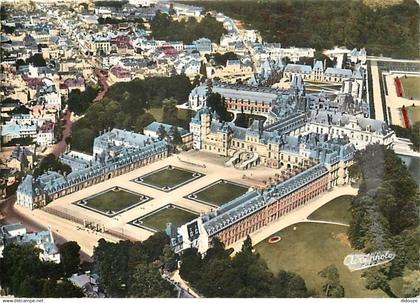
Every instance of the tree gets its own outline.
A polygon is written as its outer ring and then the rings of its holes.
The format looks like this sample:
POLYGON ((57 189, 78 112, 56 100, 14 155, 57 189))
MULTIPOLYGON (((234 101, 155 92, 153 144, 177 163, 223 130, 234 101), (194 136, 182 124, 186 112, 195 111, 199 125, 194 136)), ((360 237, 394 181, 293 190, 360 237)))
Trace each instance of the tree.
POLYGON ((69 241, 59 246, 59 251, 61 258, 61 265, 63 269, 64 275, 68 277, 69 276, 77 272, 79 267, 80 259, 80 246, 74 241, 69 241))
POLYGON ((326 280, 324 285, 323 286, 323 291, 325 292, 325 296, 328 297, 344 297, 344 288, 340 283, 340 279, 337 267, 333 264, 331 264, 322 270, 318 273, 320 276, 326 280))
POLYGON ((306 286, 305 282, 302 277, 296 274, 291 272, 287 272, 282 270, 276 276, 272 288, 272 292, 274 297, 281 298, 304 298, 309 296, 306 286))
POLYGON ((135 266, 131 273, 129 282, 128 287, 128 292, 130 297, 141 298, 167 298, 174 297, 175 293, 174 286, 167 281, 162 278, 157 268, 156 268, 151 264, 144 264, 142 263, 135 266))
POLYGON ((176 106, 176 102, 177 101, 172 98, 170 99, 166 99, 162 101, 163 107, 162 122, 168 124, 173 125, 177 125, 178 123, 178 110, 176 106))
POLYGON ((161 124, 159 127, 158 131, 158 135, 159 139, 163 140, 164 139, 168 137, 167 131, 166 130, 164 126, 164 125, 161 124))
POLYGON ((180 275, 184 280, 192 282, 193 281, 200 281, 202 273, 201 270, 203 264, 201 256, 196 248, 187 248, 182 254, 180 259, 181 265, 179 272, 180 275))
POLYGON ((37 53, 35 54, 26 60, 27 64, 31 64, 30 63, 36 67, 41 67, 46 66, 46 62, 41 53, 37 53))
POLYGON ((402 293, 403 297, 409 298, 410 297, 415 297, 419 296, 420 292, 420 271, 418 270, 407 270, 404 272, 403 279, 403 284, 402 293))
POLYGON ((178 127, 174 126, 172 126, 171 129, 172 142, 176 145, 181 145, 183 143, 182 138, 178 130, 178 127))
POLYGON ((82 92, 78 89, 75 89, 70 92, 68 98, 67 102, 68 106, 68 109, 78 115, 80 115, 84 114, 91 104, 96 97, 99 91, 98 89, 91 86, 89 86, 84 90, 86 91, 82 92))
POLYGON ((220 94, 216 93, 210 93, 207 98, 207 106, 212 109, 211 110, 216 112, 219 117, 221 121, 225 121, 227 122, 232 120, 231 114, 227 111, 227 107, 224 100, 220 94))
POLYGON ((60 162, 58 158, 53 154, 49 154, 43 158, 35 169, 33 174, 35 178, 36 177, 41 175, 47 171, 54 171, 59 172, 63 174, 68 174, 72 171, 70 166, 66 164, 60 162))

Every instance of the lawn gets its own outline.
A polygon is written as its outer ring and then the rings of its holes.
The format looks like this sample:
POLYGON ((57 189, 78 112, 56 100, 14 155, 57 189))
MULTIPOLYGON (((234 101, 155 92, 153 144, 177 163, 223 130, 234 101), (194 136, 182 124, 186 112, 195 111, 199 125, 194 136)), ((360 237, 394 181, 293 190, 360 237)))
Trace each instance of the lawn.
POLYGON ((399 77, 404 91, 404 97, 410 99, 412 98, 418 100, 420 99, 420 77, 415 77, 407 76, 407 78, 403 77, 399 77))
POLYGON ((336 198, 326 204, 309 215, 308 219, 312 220, 316 220, 331 221, 340 223, 349 224, 351 219, 351 215, 349 211, 350 206, 351 202, 353 196, 349 195, 345 195, 336 198))
POLYGON ((303 277, 308 288, 316 290, 320 295, 322 292, 323 279, 316 274, 330 264, 335 264, 338 269, 341 283, 345 290, 345 297, 387 297, 382 291, 378 290, 371 291, 364 287, 364 281, 361 277, 362 271, 358 271, 350 272, 343 262, 346 255, 354 251, 348 242, 346 233, 347 227, 329 224, 315 223, 299 223, 288 227, 272 235, 277 235, 281 237, 281 241, 274 244, 269 244, 267 239, 255 246, 256 250, 266 262, 272 272, 276 273, 280 270, 285 270, 295 272, 303 277), (296 230, 292 229, 296 226, 296 230))
POLYGON ((218 206, 220 206, 240 196, 248 191, 248 187, 228 181, 224 180, 220 180, 204 188, 189 195, 187 198, 200 201, 218 206))
POLYGON ((145 217, 139 219, 143 222, 140 224, 145 226, 158 231, 164 231, 167 223, 171 223, 176 226, 180 226, 192 220, 198 216, 198 214, 193 213, 174 206, 170 205, 170 207, 166 207, 161 209, 154 213, 145 217))
POLYGON ((143 176, 136 179, 135 182, 139 183, 153 187, 165 191, 170 191, 185 184, 194 180, 201 177, 202 174, 192 171, 171 166, 167 166, 163 168, 143 176))
MULTIPOLYGON (((163 114, 162 107, 152 107, 147 111, 155 117, 156 121, 161 122, 162 122, 162 118, 163 114)), ((178 109, 177 114, 179 120, 189 120, 189 115, 188 110, 184 109, 178 109)), ((193 113, 190 114, 193 115, 193 113)))
POLYGON ((90 208, 99 212, 104 213, 108 215, 114 215, 119 212, 127 208, 129 208, 138 204, 146 202, 149 198, 145 196, 119 188, 120 189, 111 189, 97 195, 82 200, 77 202, 77 205, 84 207, 90 208))

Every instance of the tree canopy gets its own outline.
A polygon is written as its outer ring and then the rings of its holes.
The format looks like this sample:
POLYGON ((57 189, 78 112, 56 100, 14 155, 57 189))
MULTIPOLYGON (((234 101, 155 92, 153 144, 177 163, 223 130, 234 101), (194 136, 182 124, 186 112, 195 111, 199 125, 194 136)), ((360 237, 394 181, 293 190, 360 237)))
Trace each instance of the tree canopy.
POLYGON ((419 7, 415 0, 405 0, 401 3, 392 6, 374 7, 365 4, 362 0, 350 1, 334 1, 330 0, 312 1, 290 1, 286 0, 274 1, 200 1, 200 6, 204 6, 208 10, 220 11, 226 15, 242 21, 243 25, 247 28, 259 30, 264 40, 270 42, 279 42, 286 47, 313 47, 319 50, 343 45, 349 48, 359 48, 366 47, 369 54, 405 58, 409 57, 418 58, 419 23, 419 7))
POLYGON ((168 237, 162 233, 158 233, 153 235, 143 242, 134 243, 129 241, 121 241, 117 243, 108 242, 103 239, 99 240, 98 245, 94 250, 94 271, 99 274, 101 284, 109 296, 116 297, 175 297, 174 287, 167 281, 162 278, 159 271, 161 267, 166 267, 162 259, 169 243, 168 237))
MULTIPOLYGON (((0 283, 2 288, 17 297, 31 297, 40 298, 51 297, 55 298, 64 297, 84 297, 83 293, 80 288, 76 287, 70 282, 62 278, 66 276, 61 265, 50 262, 44 262, 39 259, 39 250, 31 245, 22 245, 8 244, 3 251, 3 258, 0 259, 0 283)), ((76 272, 74 270, 68 273, 71 274, 76 272)))
POLYGON ((190 18, 186 21, 176 21, 169 15, 159 12, 158 12, 150 23, 152 32, 155 39, 171 41, 181 41, 189 45, 193 41, 203 37, 210 39, 213 42, 219 43, 220 38, 223 33, 225 33, 222 23, 216 21, 214 17, 207 15, 199 22, 194 18, 190 18))
POLYGON ((369 145, 366 150, 357 152, 355 158, 356 166, 351 172, 353 176, 360 177, 361 181, 358 194, 353 200, 350 207, 352 218, 349 229, 349 239, 353 247, 368 252, 391 250, 397 257, 385 266, 379 266, 365 270, 364 274, 366 278, 367 287, 371 289, 380 288, 390 294, 390 290, 386 280, 402 275, 405 269, 419 270, 419 257, 418 253, 419 245, 417 240, 420 234, 418 209, 420 205, 420 197, 417 185, 398 156, 391 150, 381 145, 369 145))
POLYGON ((186 249, 181 256, 181 261, 180 274, 182 278, 189 282, 193 288, 206 297, 298 297, 308 297, 308 292, 304 281, 298 274, 282 271, 277 275, 273 275, 269 270, 264 260, 260 258, 259 254, 253 252, 251 239, 248 237, 244 242, 242 250, 233 257, 230 256, 230 252, 225 249, 224 244, 215 237, 212 241, 211 246, 206 253, 205 257, 201 259, 201 256, 195 248, 186 249))
POLYGON ((89 86, 87 87, 86 87, 85 91, 81 92, 79 89, 75 89, 70 92, 67 100, 68 108, 71 112, 73 112, 78 115, 81 115, 88 109, 92 102, 96 97, 100 89, 89 86))
POLYGON ((161 106, 164 99, 170 99, 179 104, 184 103, 187 99, 192 87, 189 79, 184 75, 178 75, 170 77, 151 77, 143 80, 138 79, 128 82, 118 83, 110 87, 103 101, 92 104, 86 111, 84 117, 74 123, 72 129, 72 148, 84 152, 91 152, 94 137, 103 129, 112 128, 119 128, 138 132, 142 132, 143 128, 155 120, 155 117, 146 111, 152 106, 161 106))
POLYGON ((54 171, 62 173, 68 174, 72 171, 70 166, 59 161, 58 157, 57 157, 53 154, 47 154, 49 155, 45 156, 35 168, 33 173, 34 177, 36 177, 41 175, 47 171, 54 171))

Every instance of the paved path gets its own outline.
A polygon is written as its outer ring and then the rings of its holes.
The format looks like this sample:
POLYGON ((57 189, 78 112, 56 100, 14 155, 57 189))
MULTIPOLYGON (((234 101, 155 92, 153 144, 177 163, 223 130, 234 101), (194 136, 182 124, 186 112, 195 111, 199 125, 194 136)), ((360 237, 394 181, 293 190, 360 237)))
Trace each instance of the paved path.
MULTIPOLYGON (((291 225, 306 221, 308 216, 316 210, 329 202, 334 199, 340 196, 347 195, 357 195, 358 189, 347 185, 346 186, 336 187, 325 193, 317 197, 304 206, 301 207, 282 217, 276 221, 261 229, 251 234, 250 235, 253 245, 257 244, 273 234, 291 225)), ((236 250, 234 251, 239 251, 241 249, 244 239, 243 238, 230 246, 236 250)))
POLYGON ((384 120, 384 116, 382 103, 382 99, 380 89, 380 85, 379 81, 381 81, 381 79, 376 61, 372 61, 371 63, 371 67, 372 85, 373 96, 371 96, 373 99, 374 108, 375 112, 375 119, 380 120, 384 120))
POLYGON ((170 277, 171 279, 177 283, 178 283, 178 286, 182 288, 185 292, 186 289, 188 295, 190 295, 190 297, 200 298, 200 296, 191 289, 190 288, 188 284, 181 278, 179 274, 179 270, 176 270, 170 277))
POLYGON ((302 220, 301 222, 318 223, 324 224, 328 224, 344 226, 349 227, 349 224, 342 223, 338 222, 330 221, 319 220, 315 220, 305 219, 306 220, 302 220))
MULTIPOLYGON (((47 229, 49 227, 44 224, 38 222, 33 218, 27 215, 22 214, 21 212, 17 211, 14 204, 16 199, 16 195, 14 195, 0 202, 0 211, 4 216, 2 222, 8 224, 17 223, 21 223, 24 225, 28 232, 36 232, 47 229)), ((61 244, 74 239, 71 237, 66 238, 59 234, 57 230, 52 230, 54 238, 56 244, 61 244)), ((85 247, 81 247, 81 251, 80 255, 82 261, 86 261, 91 262, 92 260, 90 256, 93 253, 85 247)))

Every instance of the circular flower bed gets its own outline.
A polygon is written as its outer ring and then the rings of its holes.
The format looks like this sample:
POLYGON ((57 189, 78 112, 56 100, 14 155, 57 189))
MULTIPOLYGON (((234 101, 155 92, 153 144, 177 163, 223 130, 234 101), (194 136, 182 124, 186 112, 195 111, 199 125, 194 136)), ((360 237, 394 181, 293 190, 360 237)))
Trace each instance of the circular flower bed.
POLYGON ((280 236, 275 236, 271 237, 268 241, 271 245, 272 244, 279 242, 281 239, 281 237, 280 236))

